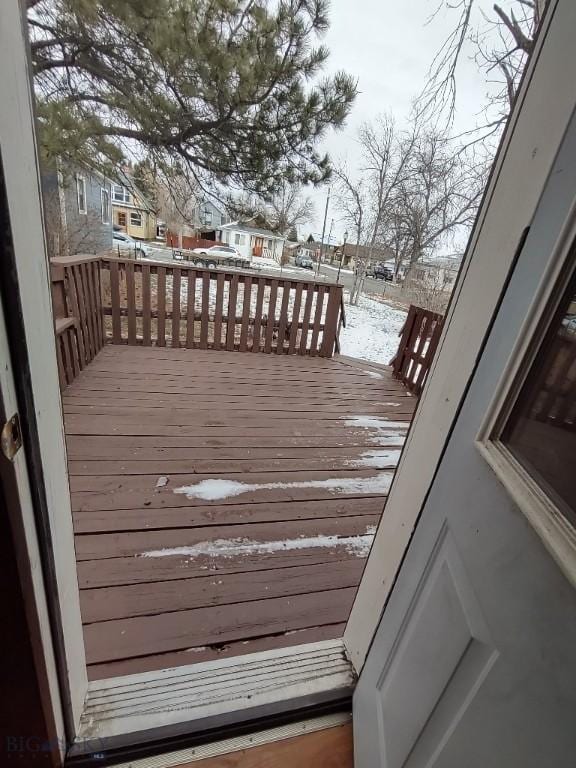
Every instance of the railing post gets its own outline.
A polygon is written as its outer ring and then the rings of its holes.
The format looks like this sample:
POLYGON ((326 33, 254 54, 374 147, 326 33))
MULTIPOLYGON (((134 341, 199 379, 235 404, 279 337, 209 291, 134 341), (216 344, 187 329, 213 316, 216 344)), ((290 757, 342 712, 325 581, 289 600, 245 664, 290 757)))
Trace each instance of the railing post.
POLYGON ((320 352, 320 356, 328 358, 332 356, 337 343, 337 339, 339 328, 339 318, 341 309, 342 291, 342 287, 338 285, 331 285, 328 294, 328 301, 324 323, 324 327, 320 352))

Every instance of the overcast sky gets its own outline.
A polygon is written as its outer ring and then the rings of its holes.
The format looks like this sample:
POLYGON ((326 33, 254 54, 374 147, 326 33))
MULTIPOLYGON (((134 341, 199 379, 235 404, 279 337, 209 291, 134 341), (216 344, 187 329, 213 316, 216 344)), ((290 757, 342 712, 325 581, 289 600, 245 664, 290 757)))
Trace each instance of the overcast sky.
MULTIPOLYGON (((330 132, 322 146, 334 160, 346 159, 351 168, 359 151, 355 139, 359 125, 389 111, 399 124, 406 119, 412 102, 422 89, 433 57, 457 21, 458 12, 443 9, 430 24, 426 23, 436 9, 440 0, 332 0, 330 14, 330 29, 323 40, 331 53, 326 72, 343 70, 357 78, 359 93, 344 129, 330 132)), ((483 104, 488 86, 468 57, 464 57, 458 76, 458 96, 455 129, 459 132, 474 126, 477 114, 483 104)), ((315 204, 316 214, 313 224, 301 228, 300 237, 310 231, 321 232, 327 188, 321 188, 310 192, 315 204)), ((327 232, 334 217, 334 234, 341 237, 344 227, 338 221, 340 214, 332 204, 328 213, 327 232)), ((478 8, 491 9, 492 3, 485 0, 477 0, 478 8)))

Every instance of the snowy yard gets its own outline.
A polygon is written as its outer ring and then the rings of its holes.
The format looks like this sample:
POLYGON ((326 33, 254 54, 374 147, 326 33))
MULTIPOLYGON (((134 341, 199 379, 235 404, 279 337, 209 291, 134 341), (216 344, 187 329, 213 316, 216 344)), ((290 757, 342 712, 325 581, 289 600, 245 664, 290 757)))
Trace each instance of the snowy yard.
POLYGON ((393 309, 383 302, 366 297, 360 297, 358 306, 351 306, 347 303, 349 295, 345 294, 346 327, 341 330, 340 338, 341 354, 373 362, 388 365, 396 353, 399 342, 399 333, 404 323, 407 313, 400 310, 393 309))

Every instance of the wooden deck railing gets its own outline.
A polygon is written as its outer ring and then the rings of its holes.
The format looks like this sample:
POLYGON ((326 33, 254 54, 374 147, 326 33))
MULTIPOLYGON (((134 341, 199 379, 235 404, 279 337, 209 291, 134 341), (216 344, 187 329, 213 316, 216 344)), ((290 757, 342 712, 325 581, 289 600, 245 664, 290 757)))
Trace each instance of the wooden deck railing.
POLYGON ((330 356, 334 353, 340 321, 342 287, 303 280, 270 277, 244 272, 211 270, 185 265, 172 265, 161 262, 137 261, 113 258, 102 258, 103 305, 104 323, 107 337, 115 344, 150 345, 267 353, 330 356))
POLYGON ((394 377, 400 379, 411 393, 420 394, 424 385, 441 333, 443 319, 442 315, 411 304, 404 326, 400 333, 400 341, 398 350, 395 357, 391 362, 394 377))
POLYGON ((61 389, 65 388, 96 355, 104 345, 104 331, 102 317, 100 271, 100 258, 92 255, 69 257, 59 257, 52 260, 51 267, 52 296, 55 325, 57 360, 61 389))
POLYGON ((190 266, 110 257, 76 256, 52 259, 52 289, 60 382, 64 389, 93 358, 107 340, 115 344, 149 345, 331 357, 337 347, 339 330, 344 319, 341 287, 305 280, 269 277, 250 273, 202 269, 190 266))

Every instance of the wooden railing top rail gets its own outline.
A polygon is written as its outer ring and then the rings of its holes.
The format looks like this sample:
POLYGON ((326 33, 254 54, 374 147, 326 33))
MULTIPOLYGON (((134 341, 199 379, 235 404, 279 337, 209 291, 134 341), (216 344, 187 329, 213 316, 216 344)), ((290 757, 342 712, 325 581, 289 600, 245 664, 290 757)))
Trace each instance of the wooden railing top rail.
POLYGON ((397 353, 391 363, 394 377, 402 381, 410 392, 418 395, 422 390, 440 338, 443 320, 443 315, 411 304, 405 323, 400 333, 400 341, 397 353))
POLYGON ((316 291, 319 286, 327 288, 333 284, 318 280, 314 277, 309 279, 303 278, 296 278, 279 271, 277 275, 263 274, 258 271, 243 271, 232 269, 211 269, 181 262, 175 264, 161 260, 144 259, 134 260, 121 257, 107 255, 98 257, 105 268, 109 268, 110 264, 115 262, 123 266, 127 263, 133 264, 138 268, 145 264, 151 267, 151 273, 155 274, 158 267, 166 270, 166 274, 172 274, 174 270, 179 270, 182 274, 188 271, 197 272, 201 274, 208 273, 213 277, 224 274, 230 280, 234 275, 238 275, 238 282, 242 284, 248 277, 253 281, 261 280, 289 282, 295 284, 299 283, 308 286, 313 285, 316 291))

